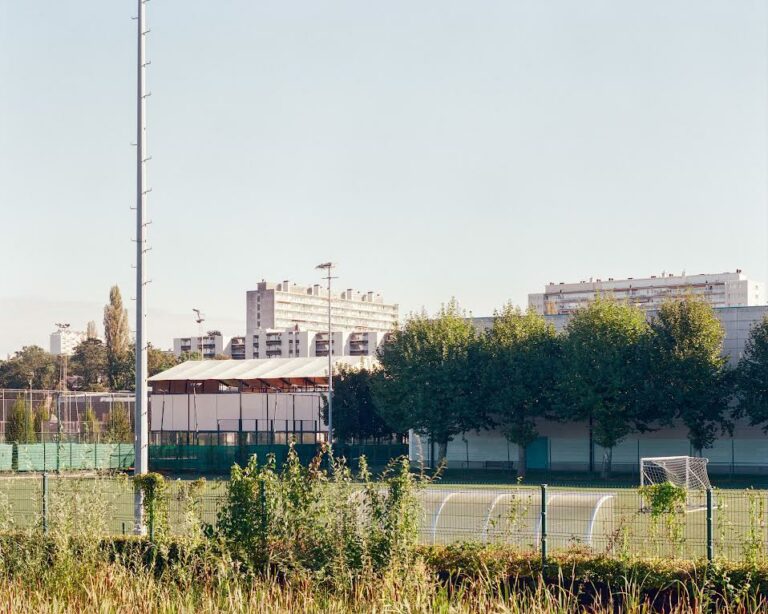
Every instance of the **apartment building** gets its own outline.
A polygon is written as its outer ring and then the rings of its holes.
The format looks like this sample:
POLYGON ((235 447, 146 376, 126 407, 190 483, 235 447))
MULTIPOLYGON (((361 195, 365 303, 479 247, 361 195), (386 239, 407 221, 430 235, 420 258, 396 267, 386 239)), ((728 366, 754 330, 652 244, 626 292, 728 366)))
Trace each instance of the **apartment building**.
MULTIPOLYGON (((289 331, 297 328, 302 331, 328 331, 328 291, 319 285, 300 286, 287 281, 276 283, 261 281, 256 290, 246 292, 246 335, 251 336, 260 330, 289 331)), ((398 305, 385 303, 382 296, 373 292, 363 292, 348 289, 331 294, 331 313, 332 329, 353 331, 388 332, 394 328, 398 320, 398 305)))
POLYGON ((245 347, 246 358, 274 358, 317 357, 327 356, 330 344, 334 356, 375 356, 379 347, 384 341, 386 333, 377 331, 367 331, 333 330, 329 344, 328 333, 324 332, 300 330, 295 327, 291 329, 261 329, 246 336, 245 347))
POLYGON ((666 300, 691 295, 700 297, 716 308, 757 306, 766 304, 765 284, 750 279, 738 268, 736 271, 716 274, 678 275, 664 273, 659 276, 619 279, 609 278, 605 280, 592 278, 575 283, 550 283, 545 286, 543 293, 528 294, 529 307, 544 315, 559 315, 570 314, 599 296, 611 297, 617 300, 627 301, 645 310, 655 310, 666 300))
POLYGON ((50 334, 49 345, 51 354, 56 355, 62 355, 71 356, 78 345, 87 339, 87 333, 84 331, 75 331, 67 328, 50 334))
POLYGON ((225 347, 224 353, 233 359, 238 360, 246 359, 246 340, 245 336, 236 336, 231 338, 225 347))
POLYGON ((201 354, 204 359, 213 359, 216 355, 225 355, 225 348, 229 346, 230 340, 222 336, 221 331, 209 331, 203 336, 197 336, 174 338, 173 343, 173 353, 177 358, 185 353, 196 352, 201 354))
MULTIPOLYGON (((735 366, 743 355, 751 329, 768 315, 768 304, 759 306, 737 307, 717 307, 713 309, 714 314, 723 327, 724 335, 722 354, 728 361, 731 366, 735 366)), ((557 332, 564 331, 573 314, 562 314, 544 315, 545 320, 554 327, 557 332)), ((483 332, 491 328, 494 320, 493 316, 471 318, 472 323, 478 331, 483 332)), ((658 311, 654 309, 645 310, 646 317, 649 321, 657 315, 658 311)))

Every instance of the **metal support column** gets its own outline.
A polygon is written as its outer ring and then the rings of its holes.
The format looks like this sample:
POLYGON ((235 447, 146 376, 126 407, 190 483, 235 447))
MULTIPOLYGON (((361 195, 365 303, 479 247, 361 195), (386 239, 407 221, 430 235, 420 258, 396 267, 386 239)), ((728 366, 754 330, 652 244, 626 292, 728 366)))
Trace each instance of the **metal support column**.
POLYGON ((542 574, 545 571, 547 563, 547 484, 541 484, 541 545, 540 543, 541 550, 541 560, 542 574))
MULTIPOLYGON (((145 259, 148 248, 146 234, 147 223, 146 216, 146 203, 148 191, 146 180, 146 169, 148 160, 146 142, 146 68, 148 64, 146 57, 146 41, 149 30, 146 25, 146 0, 137 0, 138 9, 137 22, 137 81, 136 202, 136 311, 135 338, 136 357, 135 372, 135 463, 134 472, 137 476, 148 472, 148 409, 147 376, 146 306, 145 297, 146 278, 145 259)), ((145 533, 143 492, 136 489, 134 512, 135 531, 140 534, 145 533)))

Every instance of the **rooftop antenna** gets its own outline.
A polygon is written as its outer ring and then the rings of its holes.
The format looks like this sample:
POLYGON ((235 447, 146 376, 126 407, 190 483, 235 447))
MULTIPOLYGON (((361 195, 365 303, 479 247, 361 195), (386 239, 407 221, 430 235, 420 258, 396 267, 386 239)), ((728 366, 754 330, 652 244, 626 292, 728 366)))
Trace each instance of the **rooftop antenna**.
MULTIPOLYGON (((149 0, 137 0, 138 9, 137 22, 137 86, 136 101, 137 105, 136 176, 136 329, 135 346, 136 350, 135 379, 135 458, 134 475, 146 474, 148 470, 148 405, 147 376, 147 344, 145 334, 146 315, 145 288, 147 281, 146 276, 145 259, 148 248, 146 233, 148 223, 146 219, 146 204, 148 191, 146 179, 147 162, 150 160, 146 153, 146 100, 149 95, 146 91, 146 68, 149 63, 146 59, 146 42, 149 31, 146 25, 146 5, 149 0)), ((135 520, 135 532, 141 534, 145 533, 143 492, 136 488, 134 512, 135 520)))

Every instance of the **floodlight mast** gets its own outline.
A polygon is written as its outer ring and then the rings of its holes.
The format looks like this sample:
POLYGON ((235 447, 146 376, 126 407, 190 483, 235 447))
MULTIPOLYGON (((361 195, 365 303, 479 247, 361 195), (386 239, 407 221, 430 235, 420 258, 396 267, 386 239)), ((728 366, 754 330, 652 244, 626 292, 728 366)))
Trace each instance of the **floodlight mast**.
POLYGON ((327 274, 325 278, 327 281, 327 297, 328 319, 328 418, 329 442, 332 450, 333 438, 333 354, 332 331, 332 307, 331 284, 332 280, 337 278, 331 274, 335 264, 331 262, 327 262, 315 266, 316 270, 324 270, 327 274))
MULTIPOLYGON (((148 472, 148 403, 147 380, 146 305, 145 299, 146 275, 145 259, 148 249, 146 235, 146 205, 147 197, 146 170, 148 159, 146 152, 146 99, 148 95, 146 91, 146 39, 149 31, 146 27, 146 4, 148 0, 137 0, 138 8, 137 27, 137 113, 136 168, 137 172, 136 195, 136 276, 135 375, 135 456, 134 475, 140 475, 148 472)), ((138 488, 135 500, 135 529, 137 533, 145 533, 143 495, 138 488)))
POLYGON ((195 314, 195 321, 198 325, 200 355, 201 360, 205 359, 204 353, 203 334, 203 329, 202 325, 205 320, 205 314, 201 313, 201 310, 194 308, 192 310, 195 314))

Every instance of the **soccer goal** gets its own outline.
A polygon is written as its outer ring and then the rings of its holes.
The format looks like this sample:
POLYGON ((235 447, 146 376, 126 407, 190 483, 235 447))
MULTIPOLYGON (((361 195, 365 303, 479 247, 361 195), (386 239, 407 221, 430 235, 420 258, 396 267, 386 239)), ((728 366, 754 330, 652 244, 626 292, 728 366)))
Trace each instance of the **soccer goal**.
POLYGON ((685 456, 672 456, 668 457, 645 457, 640 460, 640 482, 642 486, 669 482, 686 490, 687 496, 687 507, 689 511, 693 509, 700 509, 705 501, 705 491, 711 487, 707 471, 708 459, 704 458, 685 456))

